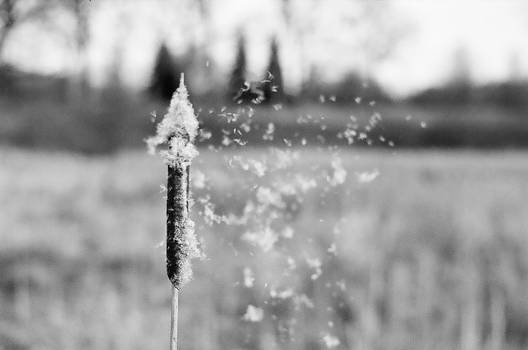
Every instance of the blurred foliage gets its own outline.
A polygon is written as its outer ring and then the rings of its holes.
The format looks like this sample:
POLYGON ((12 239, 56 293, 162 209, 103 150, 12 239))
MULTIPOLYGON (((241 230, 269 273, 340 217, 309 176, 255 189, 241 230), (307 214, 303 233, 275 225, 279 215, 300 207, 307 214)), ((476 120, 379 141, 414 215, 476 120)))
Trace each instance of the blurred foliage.
POLYGON ((2 89, 3 93, 0 97, 0 109, 2 113, 0 132, 4 144, 52 149, 67 149, 73 151, 87 153, 108 153, 124 147, 137 146, 147 134, 153 132, 154 127, 148 116, 158 105, 144 96, 131 93, 116 82, 101 89, 94 89, 87 86, 82 88, 82 95, 72 100, 70 93, 71 82, 67 78, 47 77, 22 73, 10 68, 3 68, 0 78, 1 84, 10 87, 2 89))
POLYGON ((120 83, 117 64, 109 74, 108 83, 100 88, 92 88, 84 81, 73 81, 69 78, 26 73, 5 65, 0 68, 0 134, 2 143, 20 146, 70 150, 85 153, 106 153, 129 147, 142 147, 144 139, 153 133, 154 125, 150 114, 163 114, 181 72, 189 72, 186 77, 203 130, 211 133, 210 137, 201 139, 201 144, 219 146, 236 133, 240 142, 254 145, 310 142, 309 144, 396 147, 528 147, 528 121, 525 114, 528 109, 528 86, 523 80, 479 86, 449 82, 445 87, 428 90, 403 101, 393 101, 375 81, 366 81, 353 72, 334 84, 322 83, 315 70, 297 96, 283 95, 283 90, 271 91, 281 78, 278 51, 272 51, 269 66, 274 72, 261 82, 246 82, 244 45, 242 38, 238 45, 238 55, 228 88, 213 84, 207 89, 194 92, 195 68, 191 55, 175 59, 165 46, 161 45, 149 90, 144 92, 132 91, 120 83), (351 143, 345 133, 366 134, 351 143), (264 137, 271 123, 273 127, 274 138, 264 137), (271 93, 272 99, 265 97, 271 93))

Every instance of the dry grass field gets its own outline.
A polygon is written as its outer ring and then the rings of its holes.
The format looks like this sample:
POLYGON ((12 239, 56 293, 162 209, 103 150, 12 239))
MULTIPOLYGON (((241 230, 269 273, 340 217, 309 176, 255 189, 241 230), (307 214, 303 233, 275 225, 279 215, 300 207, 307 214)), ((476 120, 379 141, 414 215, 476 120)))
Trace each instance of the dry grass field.
MULTIPOLYGON (((494 153, 344 150, 247 148, 216 152, 203 149, 193 165, 194 218, 206 257, 195 263, 195 278, 183 290, 181 301, 180 341, 182 350, 247 349, 399 349, 478 350, 525 349, 528 343, 528 170, 525 152, 494 153)), ((37 153, 4 148, 0 154, 0 350, 26 349, 161 349, 168 343, 169 287, 164 268, 164 205, 162 185, 166 171, 160 161, 141 152, 126 152, 114 156, 84 157, 61 153, 37 153)))

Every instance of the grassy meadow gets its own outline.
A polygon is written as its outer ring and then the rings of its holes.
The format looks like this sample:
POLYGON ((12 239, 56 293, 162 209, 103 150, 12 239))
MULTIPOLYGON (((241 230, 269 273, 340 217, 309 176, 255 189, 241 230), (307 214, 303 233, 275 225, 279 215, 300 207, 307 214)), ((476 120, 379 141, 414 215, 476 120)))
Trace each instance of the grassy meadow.
MULTIPOLYGON (((244 148, 220 151, 202 149, 193 166, 193 215, 206 257, 195 263, 195 279, 183 288, 180 300, 180 338, 182 350, 245 349, 399 349, 478 350, 525 349, 528 344, 528 165, 524 152, 375 151, 366 149, 266 148, 244 148)), ((164 265, 164 167, 159 159, 132 151, 110 156, 86 157, 57 152, 39 153, 3 147, 0 156, 0 349, 162 349, 168 345, 170 291, 164 265)))

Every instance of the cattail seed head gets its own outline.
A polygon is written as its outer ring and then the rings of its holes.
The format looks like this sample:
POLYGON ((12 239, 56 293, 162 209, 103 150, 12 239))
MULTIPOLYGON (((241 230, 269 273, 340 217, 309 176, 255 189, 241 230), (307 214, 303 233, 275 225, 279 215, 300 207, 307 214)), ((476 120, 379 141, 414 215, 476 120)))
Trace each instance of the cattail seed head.
POLYGON ((168 166, 167 187, 167 239, 166 243, 167 261, 167 275, 174 287, 179 288, 192 277, 192 273, 190 259, 201 256, 194 230, 194 223, 189 216, 189 176, 191 160, 198 154, 194 142, 198 129, 198 122, 191 104, 188 99, 188 92, 185 86, 182 73, 179 86, 172 98, 167 112, 157 127, 157 134, 146 141, 151 153, 158 153, 168 166), (166 146, 165 149, 157 151, 160 146, 166 146))
POLYGON ((188 99, 188 92, 184 82, 183 74, 182 73, 179 87, 173 95, 167 112, 157 127, 156 135, 147 139, 147 143, 150 153, 155 153, 160 146, 166 145, 168 149, 157 151, 168 165, 178 165, 187 166, 198 153, 194 145, 194 141, 198 131, 198 122, 192 106, 188 99))

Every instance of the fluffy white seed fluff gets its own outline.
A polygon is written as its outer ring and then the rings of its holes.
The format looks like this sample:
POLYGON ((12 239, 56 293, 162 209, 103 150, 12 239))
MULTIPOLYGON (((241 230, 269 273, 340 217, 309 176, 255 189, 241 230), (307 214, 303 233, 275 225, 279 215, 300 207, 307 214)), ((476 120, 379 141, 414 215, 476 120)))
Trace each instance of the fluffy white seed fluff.
POLYGON ((198 122, 193 107, 189 101, 187 88, 184 83, 184 78, 182 74, 179 86, 172 98, 167 112, 157 127, 157 131, 156 135, 147 139, 147 143, 150 153, 154 154, 157 152, 164 160, 167 164, 175 166, 177 165, 186 166, 198 153, 194 145, 194 141, 198 131, 198 122), (158 147, 167 145, 166 149, 158 151, 158 147))

